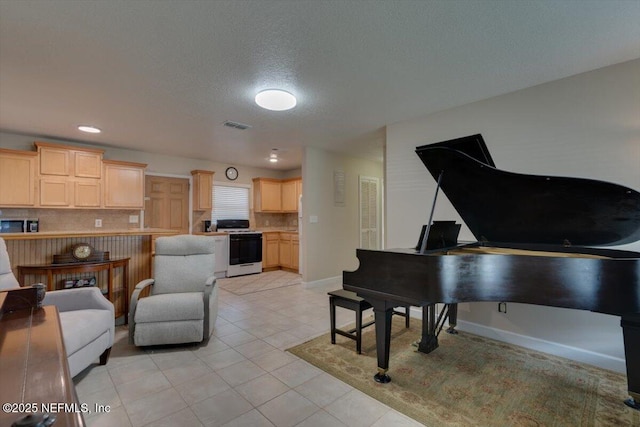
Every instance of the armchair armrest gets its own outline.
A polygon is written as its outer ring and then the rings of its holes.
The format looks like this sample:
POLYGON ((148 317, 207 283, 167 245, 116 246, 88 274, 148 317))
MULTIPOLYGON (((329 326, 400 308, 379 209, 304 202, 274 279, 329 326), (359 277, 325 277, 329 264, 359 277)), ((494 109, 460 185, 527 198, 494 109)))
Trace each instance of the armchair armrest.
POLYGON ((138 300, 140 294, 146 287, 151 286, 155 283, 155 279, 145 279, 140 282, 136 285, 132 294, 131 299, 129 306, 129 317, 128 315, 129 323, 129 343, 134 345, 135 320, 135 316, 137 305, 138 300))
POLYGON ((60 312, 70 311, 84 309, 98 309, 109 310, 114 316, 114 306, 108 299, 103 296, 99 288, 95 287, 87 287, 83 288, 78 288, 63 290, 52 291, 46 292, 45 297, 43 301, 43 305, 55 305, 60 312))

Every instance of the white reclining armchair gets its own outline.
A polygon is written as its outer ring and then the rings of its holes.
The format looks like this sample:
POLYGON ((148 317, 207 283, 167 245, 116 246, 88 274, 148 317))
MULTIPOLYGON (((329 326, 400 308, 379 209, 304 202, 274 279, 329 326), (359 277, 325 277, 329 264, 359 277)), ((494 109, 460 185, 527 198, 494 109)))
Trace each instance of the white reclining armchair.
MULTIPOLYGON (((115 328, 114 307, 112 303, 105 298, 98 287, 90 287, 64 290, 50 291, 46 292, 42 305, 55 305, 58 309, 65 348, 71 376, 75 376, 97 360, 102 366, 107 363, 114 340, 115 328)), ((15 288, 20 286, 11 270, 10 262, 5 241, 0 238, 0 290, 15 288)))
POLYGON ((207 236, 180 235, 176 236, 158 238, 155 243, 154 278, 144 280, 137 284, 131 298, 129 320, 129 342, 138 346, 142 346, 199 342, 209 338, 213 332, 218 310, 218 291, 214 275, 215 266, 214 257, 214 239, 207 236), (141 291, 151 285, 150 296, 140 298, 141 291))

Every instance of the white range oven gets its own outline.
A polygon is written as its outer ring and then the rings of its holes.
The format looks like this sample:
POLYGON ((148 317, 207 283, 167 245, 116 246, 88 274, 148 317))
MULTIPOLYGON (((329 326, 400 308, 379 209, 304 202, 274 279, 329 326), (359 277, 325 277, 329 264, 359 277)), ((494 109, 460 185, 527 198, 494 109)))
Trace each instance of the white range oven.
POLYGON ((262 272, 262 232, 249 229, 249 220, 217 220, 217 232, 224 232, 228 234, 228 253, 229 259, 226 277, 231 277, 262 272))

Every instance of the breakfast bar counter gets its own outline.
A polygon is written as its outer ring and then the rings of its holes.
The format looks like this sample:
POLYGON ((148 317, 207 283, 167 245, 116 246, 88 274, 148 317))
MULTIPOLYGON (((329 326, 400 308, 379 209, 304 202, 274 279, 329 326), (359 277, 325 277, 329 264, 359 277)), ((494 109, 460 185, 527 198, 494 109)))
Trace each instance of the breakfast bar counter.
POLYGON ((136 228, 132 229, 110 230, 86 230, 82 231, 72 230, 50 231, 44 231, 29 233, 2 233, 0 236, 5 240, 26 240, 41 239, 64 238, 87 237, 99 237, 122 236, 152 236, 156 237, 174 235, 178 233, 174 230, 163 229, 155 228, 136 228))

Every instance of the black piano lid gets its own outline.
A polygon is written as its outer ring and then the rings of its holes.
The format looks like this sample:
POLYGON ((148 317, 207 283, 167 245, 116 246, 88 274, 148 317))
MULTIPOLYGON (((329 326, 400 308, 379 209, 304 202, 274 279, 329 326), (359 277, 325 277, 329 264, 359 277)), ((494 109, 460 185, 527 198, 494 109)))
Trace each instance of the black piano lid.
POLYGON ((478 241, 586 246, 606 246, 626 244, 640 240, 640 192, 623 186, 591 179, 544 176, 520 174, 497 169, 480 134, 417 147, 416 152, 435 180, 444 171, 441 184, 442 189, 478 241))

